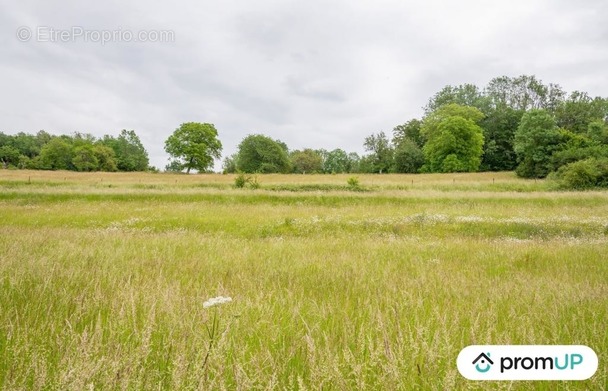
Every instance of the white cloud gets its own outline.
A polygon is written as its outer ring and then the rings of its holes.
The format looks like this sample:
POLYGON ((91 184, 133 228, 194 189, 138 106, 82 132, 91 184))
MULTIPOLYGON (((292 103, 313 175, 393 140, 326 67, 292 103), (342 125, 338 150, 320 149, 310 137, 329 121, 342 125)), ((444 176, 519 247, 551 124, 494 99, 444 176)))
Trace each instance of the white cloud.
POLYGON ((156 4, 138 0, 89 4, 74 1, 48 2, 26 1, 0 6, 0 68, 3 88, 0 93, 0 132, 45 130, 55 133, 86 131, 99 136, 125 128, 136 130, 151 155, 152 164, 162 167, 167 163, 162 143, 180 123, 189 121, 212 122, 218 128, 226 156, 232 152, 245 135, 258 131, 284 141, 292 148, 341 148, 362 152, 363 137, 420 116, 428 98, 447 84, 474 83, 482 87, 494 76, 533 74, 544 81, 561 84, 566 90, 586 90, 592 95, 608 96, 608 82, 605 72, 608 55, 607 5, 599 0, 581 4, 564 1, 522 0, 498 3, 479 0, 410 2, 397 0, 367 1, 201 1, 181 0, 156 4), (157 43, 19 42, 15 33, 19 26, 50 26, 60 30, 78 26, 88 29, 173 30, 175 42, 157 43))

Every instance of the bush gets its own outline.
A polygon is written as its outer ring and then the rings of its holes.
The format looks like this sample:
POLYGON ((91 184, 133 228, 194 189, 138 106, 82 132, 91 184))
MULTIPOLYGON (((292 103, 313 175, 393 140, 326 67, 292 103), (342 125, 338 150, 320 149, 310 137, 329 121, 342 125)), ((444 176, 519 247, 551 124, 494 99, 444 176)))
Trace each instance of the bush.
POLYGON ((260 188, 261 186, 261 185, 258 180, 258 178, 255 174, 254 176, 249 178, 249 185, 251 189, 255 190, 260 188))
POLYGON ((356 177, 350 177, 347 181, 348 186, 352 188, 359 188, 360 184, 359 179, 356 177))
POLYGON ((574 162, 591 158, 601 159, 604 158, 608 158, 608 146, 604 145, 595 145, 595 146, 579 148, 571 148, 555 152, 551 157, 551 170, 556 171, 563 166, 574 162))
POLYGON ((244 188, 249 181, 250 181, 250 177, 247 175, 243 173, 239 173, 235 178, 234 182, 236 188, 244 188))
POLYGON ((608 159, 599 159, 592 158, 568 164, 560 168, 551 178, 555 180, 559 183, 559 187, 566 189, 571 189, 580 190, 589 189, 597 187, 604 188, 608 187, 608 159))
POLYGON ((261 186, 256 175, 252 177, 244 173, 239 173, 235 178, 235 187, 238 188, 245 188, 248 184, 251 189, 255 190, 260 188, 261 186))

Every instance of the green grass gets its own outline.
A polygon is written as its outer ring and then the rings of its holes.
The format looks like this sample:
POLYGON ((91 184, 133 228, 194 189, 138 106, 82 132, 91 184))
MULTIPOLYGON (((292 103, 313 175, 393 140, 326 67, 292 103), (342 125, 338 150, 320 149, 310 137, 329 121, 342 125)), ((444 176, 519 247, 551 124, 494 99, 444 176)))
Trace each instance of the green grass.
POLYGON ((234 189, 232 175, 90 174, 0 171, 0 389, 337 389, 431 389, 606 389, 608 382, 608 261, 608 194, 604 192, 554 192, 546 183, 518 180, 509 173, 468 175, 360 176, 365 192, 348 191, 345 176, 325 175, 259 176, 261 190, 234 189), (461 377, 456 370, 456 356, 463 347, 473 344, 586 344, 596 351, 600 361, 598 372, 590 380, 579 382, 470 382, 461 377), (204 367, 208 341, 205 327, 217 310, 222 330, 204 367), (209 296, 231 296, 235 301, 218 308, 204 309, 201 305, 209 296))

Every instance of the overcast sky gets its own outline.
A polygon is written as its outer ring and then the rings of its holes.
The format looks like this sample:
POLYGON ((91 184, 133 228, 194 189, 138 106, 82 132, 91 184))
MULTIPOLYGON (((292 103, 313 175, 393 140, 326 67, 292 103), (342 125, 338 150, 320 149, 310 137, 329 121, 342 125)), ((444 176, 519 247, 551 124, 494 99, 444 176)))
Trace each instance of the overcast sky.
POLYGON ((6 133, 47 131, 53 134, 80 132, 117 135, 121 129, 135 129, 150 155, 151 164, 163 169, 168 158, 163 149, 164 141, 182 122, 207 122, 215 124, 224 147, 224 157, 234 152, 239 142, 248 134, 262 133, 286 142, 290 149, 321 148, 362 152, 363 137, 382 130, 390 133, 394 126, 420 116, 428 98, 447 84, 473 83, 483 88, 494 76, 532 74, 546 83, 559 83, 566 91, 583 90, 594 96, 608 96, 608 2, 604 0, 572 1, 515 0, 499 2, 483 0, 410 1, 398 0, 353 1, 231 0, 178 0, 156 4, 144 0, 98 1, 0 1, 0 130, 6 133), (159 42, 134 42, 140 33, 159 42), (100 34, 113 34, 111 42, 102 43, 100 34))

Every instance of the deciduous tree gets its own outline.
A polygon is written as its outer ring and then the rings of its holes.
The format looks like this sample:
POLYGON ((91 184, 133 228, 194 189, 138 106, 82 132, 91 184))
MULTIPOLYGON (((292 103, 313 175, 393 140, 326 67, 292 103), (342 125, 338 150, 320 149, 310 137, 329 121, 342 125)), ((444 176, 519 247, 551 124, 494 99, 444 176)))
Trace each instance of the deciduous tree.
POLYGON ((306 149, 302 150, 293 151, 290 155, 291 164, 295 173, 317 173, 323 171, 323 160, 321 156, 315 151, 311 149, 306 149))
POLYGON ((381 131, 377 134, 373 134, 365 138, 364 144, 365 150, 371 153, 367 157, 369 161, 371 172, 378 173, 387 173, 392 171, 393 165, 393 149, 389 140, 385 133, 381 131))
POLYGON ((550 159, 553 152, 556 151, 560 142, 560 135, 554 117, 545 110, 537 109, 524 114, 522 118, 519 126, 515 134, 514 147, 519 164, 516 171, 519 176, 530 178, 534 177, 539 178, 545 177, 550 172, 550 159))
POLYGON ((213 167, 214 159, 219 159, 221 156, 222 145, 218 137, 217 131, 213 124, 205 123, 188 122, 181 124, 165 142, 165 151, 170 155, 181 165, 182 169, 186 169, 188 174, 193 169, 203 173, 213 167))
POLYGON ((421 134, 420 131, 422 125, 422 121, 417 119, 412 119, 404 124, 396 126, 393 130, 393 143, 396 148, 400 144, 403 139, 409 139, 416 143, 420 148, 424 145, 424 139, 421 134))
POLYGON ((479 110, 473 107, 461 106, 454 103, 443 106, 431 113, 425 119, 421 131, 428 141, 424 145, 423 150, 426 160, 425 170, 432 172, 468 172, 477 171, 480 166, 484 140, 482 128, 477 124, 484 116, 479 110))
POLYGON ((343 150, 338 148, 328 152, 324 164, 323 172, 330 173, 341 173, 350 172, 352 165, 351 159, 347 153, 343 150))
POLYGON ((266 136, 259 134, 251 135, 244 138, 239 145, 238 150, 237 169, 246 173, 287 173, 291 169, 289 160, 285 146, 266 136))
POLYGON ((412 140, 408 138, 404 138, 395 148, 394 157, 394 171, 401 173, 417 173, 424 164, 425 160, 424 154, 419 146, 412 140))
POLYGON ((59 137, 54 137, 40 150, 40 168, 50 170, 66 170, 73 169, 72 160, 73 152, 73 148, 71 144, 63 138, 59 137))
POLYGON ((95 155, 93 146, 88 144, 74 147, 72 162, 73 165, 77 171, 97 171, 99 168, 99 162, 95 155))
POLYGON ((103 144, 113 149, 116 157, 117 168, 121 171, 146 171, 149 164, 148 154, 134 130, 127 130, 123 129, 117 138, 106 135, 102 140, 103 144))

